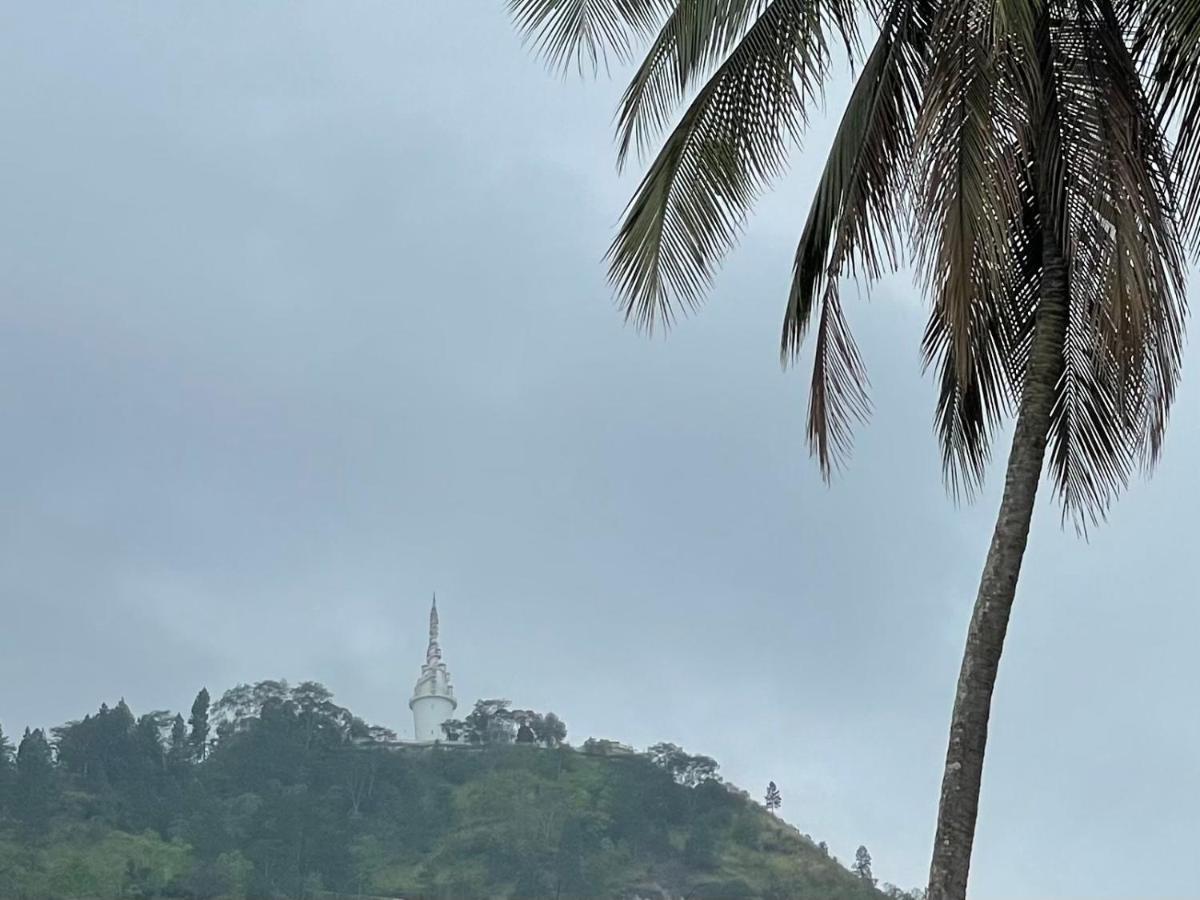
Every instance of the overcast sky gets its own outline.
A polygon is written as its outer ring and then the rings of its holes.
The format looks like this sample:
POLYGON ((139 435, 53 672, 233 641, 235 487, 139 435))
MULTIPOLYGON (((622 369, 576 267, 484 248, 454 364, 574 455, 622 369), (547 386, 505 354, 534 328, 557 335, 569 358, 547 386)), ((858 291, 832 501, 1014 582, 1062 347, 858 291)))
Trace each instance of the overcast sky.
MULTIPOLYGON (((622 325, 599 262, 633 183, 614 172, 611 121, 620 83, 554 79, 523 50, 496 2, 25 2, 0 5, 0 687, 0 721, 9 733, 71 719, 124 695, 134 710, 188 707, 197 689, 266 678, 318 679, 360 715, 408 734, 407 699, 423 656, 429 594, 438 591, 444 651, 464 706, 482 695, 560 713, 575 741, 599 735, 643 746, 665 739, 718 758, 725 776, 759 796, 770 778, 783 790, 783 815, 846 861, 865 842, 881 878, 911 887, 925 880, 954 679, 1001 478, 974 506, 956 507, 943 492, 932 429, 933 386, 918 364, 923 305, 905 275, 848 304, 871 373, 876 412, 844 474, 826 488, 804 448, 805 373, 780 371, 776 349, 791 256, 833 124, 817 121, 788 178, 764 201, 703 310, 662 339, 622 325)), ((996 697, 973 875, 973 899, 1193 897, 1200 775, 1194 554, 1200 427, 1194 348, 1163 464, 1153 481, 1137 483, 1088 544, 1063 529, 1047 492, 1038 515, 996 697)))

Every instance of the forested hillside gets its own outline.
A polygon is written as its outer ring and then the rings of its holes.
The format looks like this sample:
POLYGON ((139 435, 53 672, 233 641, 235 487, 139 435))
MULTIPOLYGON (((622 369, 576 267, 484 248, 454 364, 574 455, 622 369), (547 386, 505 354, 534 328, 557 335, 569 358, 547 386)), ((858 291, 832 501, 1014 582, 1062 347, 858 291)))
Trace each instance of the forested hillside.
POLYGON ((213 705, 202 690, 188 717, 160 711, 136 716, 124 702, 49 731, 27 730, 17 745, 0 736, 0 897, 304 897, 368 895, 413 898, 528 897, 745 897, 862 900, 879 897, 868 868, 855 874, 719 778, 715 761, 665 744, 639 754, 612 742, 589 740, 577 749, 565 744, 566 728, 555 716, 513 710, 503 701, 482 701, 465 721, 453 723, 464 745, 398 749, 388 731, 370 727, 337 704, 321 685, 266 682, 232 689, 213 705))

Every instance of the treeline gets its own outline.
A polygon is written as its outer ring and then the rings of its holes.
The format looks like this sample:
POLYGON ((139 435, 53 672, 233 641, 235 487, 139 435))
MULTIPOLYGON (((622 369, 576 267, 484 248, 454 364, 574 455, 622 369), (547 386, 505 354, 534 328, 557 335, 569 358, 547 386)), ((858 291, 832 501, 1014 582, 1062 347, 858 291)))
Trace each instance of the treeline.
POLYGON ((461 723, 449 723, 461 744, 423 749, 397 747, 392 732, 369 725, 338 704, 323 685, 266 681, 227 690, 214 704, 202 690, 187 716, 159 710, 136 715, 123 700, 49 731, 27 730, 16 745, 0 735, 0 897, 242 898, 372 894, 413 898, 526 897, 621 897, 636 889, 642 894, 859 900, 880 895, 869 882, 848 872, 815 846, 721 781, 715 761, 663 743, 642 754, 610 741, 588 741, 582 753, 566 745, 566 726, 554 714, 515 709, 506 701, 481 701, 461 723))
POLYGON ((479 700, 471 713, 463 720, 453 719, 442 723, 442 729, 448 742, 463 742, 475 745, 513 743, 536 744, 546 747, 558 747, 565 741, 567 732, 565 724, 553 713, 542 714, 532 710, 511 709, 511 701, 498 699, 479 700))

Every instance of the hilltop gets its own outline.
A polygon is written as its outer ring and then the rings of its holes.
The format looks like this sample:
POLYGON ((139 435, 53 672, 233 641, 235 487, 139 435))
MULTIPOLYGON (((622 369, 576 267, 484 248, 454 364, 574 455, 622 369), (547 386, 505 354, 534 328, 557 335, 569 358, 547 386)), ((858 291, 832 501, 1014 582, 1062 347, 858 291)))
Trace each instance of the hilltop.
POLYGON ((565 727, 555 716, 550 731, 520 729, 504 701, 485 701, 462 723, 467 742, 455 746, 403 747, 384 729, 370 727, 335 702, 321 685, 263 682, 230 690, 211 708, 202 691, 188 718, 159 710, 136 717, 123 701, 46 733, 27 730, 18 752, 0 735, 0 895, 7 897, 164 897, 199 898, 373 896, 416 898, 522 897, 765 898, 808 900, 871 900, 884 896, 871 882, 847 870, 818 845, 719 778, 715 761, 664 743, 641 753, 610 741, 589 740, 576 749, 565 743, 565 727))

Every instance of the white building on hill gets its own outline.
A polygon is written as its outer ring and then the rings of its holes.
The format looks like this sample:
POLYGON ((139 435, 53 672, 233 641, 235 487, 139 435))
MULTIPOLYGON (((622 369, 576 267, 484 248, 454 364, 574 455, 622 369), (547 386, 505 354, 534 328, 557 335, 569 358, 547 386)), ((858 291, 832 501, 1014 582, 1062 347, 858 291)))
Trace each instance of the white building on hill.
POLYGON ((414 740, 419 743, 431 743, 435 741, 446 741, 441 727, 442 723, 453 718, 457 705, 449 672, 442 658, 439 642, 439 622, 435 594, 430 614, 429 627, 429 638, 426 657, 409 703, 414 723, 414 740))

